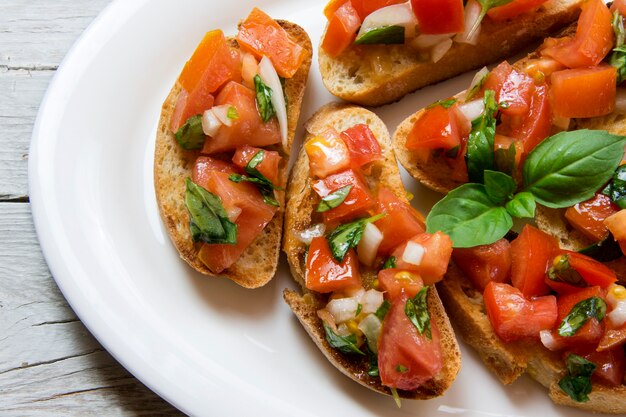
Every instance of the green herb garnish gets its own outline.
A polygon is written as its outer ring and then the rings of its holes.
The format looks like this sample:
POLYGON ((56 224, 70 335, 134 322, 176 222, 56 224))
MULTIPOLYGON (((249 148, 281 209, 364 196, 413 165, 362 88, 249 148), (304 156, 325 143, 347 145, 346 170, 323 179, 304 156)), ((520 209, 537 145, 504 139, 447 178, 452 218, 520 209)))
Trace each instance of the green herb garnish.
POLYGON ((556 282, 560 282, 579 287, 586 287, 587 283, 584 279, 569 263, 569 257, 567 254, 563 254, 556 257, 553 263, 550 267, 547 272, 548 279, 556 282))
POLYGON ((193 242, 203 242, 211 244, 217 243, 224 244, 237 244, 237 225, 230 221, 219 197, 211 193, 202 187, 194 183, 188 178, 186 178, 186 186, 185 203, 190 215, 190 226, 193 242))
POLYGON ((405 30, 404 26, 392 25, 372 29, 358 36, 354 42, 356 44, 403 44, 405 39, 405 30))
POLYGON ((387 300, 384 300, 383 302, 376 311, 375 314, 381 321, 382 322, 391 307, 391 303, 387 300))
POLYGON ((256 168, 263 160, 265 156, 265 151, 259 150, 250 160, 243 170, 250 176, 248 176, 237 174, 232 174, 229 176, 229 180, 238 183, 243 181, 253 183, 257 186, 266 204, 278 207, 279 204, 274 195, 274 190, 283 190, 283 188, 276 186, 256 168))
POLYGON ((513 1, 514 0, 476 0, 481 6, 481 11, 478 17, 467 36, 468 39, 471 39, 480 26, 481 23, 484 18, 489 10, 493 8, 505 5, 513 1))
POLYGON ((181 126, 175 134, 175 138, 179 145, 185 150, 193 150, 202 148, 206 139, 206 136, 202 128, 202 115, 196 115, 190 117, 183 126, 181 126))
POLYGON ((563 320, 558 328, 558 335, 566 337, 573 336, 586 322, 592 318, 594 318, 600 321, 605 317, 607 307, 605 301, 596 296, 583 300, 577 303, 563 320))
POLYGON ((325 331, 326 336, 326 340, 330 346, 336 349, 345 354, 354 354, 365 355, 365 353, 358 348, 356 344, 356 336, 352 334, 345 336, 341 336, 334 332, 332 328, 325 322, 323 322, 323 326, 325 331))
POLYGON ((492 170, 494 167, 494 145, 496 125, 495 113, 497 110, 497 104, 492 90, 485 91, 484 102, 485 109, 482 115, 472 121, 472 129, 468 139, 466 155, 465 156, 467 165, 468 175, 471 182, 483 183, 484 170, 492 170))
POLYGON ((425 334, 428 339, 432 339, 430 320, 430 316, 427 303, 427 295, 429 286, 425 286, 411 299, 407 299, 405 306, 405 314, 421 334, 425 334))
POLYGON ((437 106, 441 106, 446 109, 448 109, 454 105, 457 101, 457 99, 455 98, 451 98, 449 99, 441 100, 431 104, 430 105, 426 107, 426 109, 430 109, 435 107, 437 106))
POLYGON ((254 76, 255 91, 256 89, 256 96, 257 108, 263 122, 267 122, 276 114, 275 110, 271 101, 272 93, 272 89, 265 84, 259 75, 254 76))
POLYGON ((389 269, 396 268, 396 257, 394 256, 390 256, 383 264, 381 269, 389 269))
POLYGON ((236 107, 230 105, 227 111, 227 118, 231 120, 235 120, 239 118, 238 112, 236 107))
POLYGON ((561 388, 569 397, 578 402, 585 402, 589 400, 588 395, 592 391, 591 377, 596 368, 596 365, 589 361, 577 355, 571 354, 566 358, 567 375, 559 381, 559 385, 561 388))
POLYGON ((344 201, 349 193, 353 187, 351 184, 346 186, 342 187, 328 195, 322 198, 317 208, 316 212, 325 212, 338 206, 344 201))
POLYGON ((606 187, 602 191, 603 194, 611 198, 612 201, 622 209, 626 209, 626 165, 620 165, 616 170, 612 178, 606 187))
POLYGON ((398 364, 396 367, 396 371, 400 373, 404 373, 408 372, 408 368, 405 366, 401 364, 398 364))
POLYGON ((384 217, 384 212, 370 218, 360 219, 350 223, 344 224, 336 228, 328 237, 328 243, 334 258, 338 262, 342 262, 348 250, 357 246, 362 237, 365 227, 367 223, 372 223, 384 217))

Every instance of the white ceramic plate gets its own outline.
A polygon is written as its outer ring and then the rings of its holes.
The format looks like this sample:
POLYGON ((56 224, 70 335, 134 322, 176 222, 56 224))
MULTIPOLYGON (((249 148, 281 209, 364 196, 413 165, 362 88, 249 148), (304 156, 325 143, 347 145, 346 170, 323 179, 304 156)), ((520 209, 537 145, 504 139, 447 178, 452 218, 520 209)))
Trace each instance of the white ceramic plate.
MULTIPOLYGON (((162 101, 205 31, 218 27, 233 35, 237 21, 257 5, 274 17, 288 19, 306 28, 316 48, 324 25, 322 10, 325 0, 243 0, 227 2, 200 0, 118 0, 105 10, 78 41, 61 66, 42 104, 33 135, 29 167, 32 208, 40 242, 53 275, 72 307, 101 343, 128 369, 153 390, 186 413, 197 415, 314 416, 439 416, 455 414, 466 416, 577 416, 583 413, 553 406, 542 387, 525 378, 506 388, 487 372, 471 350, 463 348, 463 367, 457 380, 445 396, 428 402, 404 401, 400 410, 391 399, 359 386, 336 371, 312 343, 282 299, 282 289, 293 284, 283 258, 277 278, 261 290, 245 290, 228 281, 203 277, 180 261, 159 219, 153 188, 152 159, 156 127, 162 101)), ((451 95, 469 85, 470 74, 413 94, 397 104, 376 109, 392 131, 404 117, 434 100, 451 95)), ((333 99, 323 87, 314 57, 301 120, 305 120, 320 106, 333 99)), ((429 208, 438 196, 418 187, 412 179, 404 177, 408 188, 416 194, 415 205, 422 210, 429 208)))

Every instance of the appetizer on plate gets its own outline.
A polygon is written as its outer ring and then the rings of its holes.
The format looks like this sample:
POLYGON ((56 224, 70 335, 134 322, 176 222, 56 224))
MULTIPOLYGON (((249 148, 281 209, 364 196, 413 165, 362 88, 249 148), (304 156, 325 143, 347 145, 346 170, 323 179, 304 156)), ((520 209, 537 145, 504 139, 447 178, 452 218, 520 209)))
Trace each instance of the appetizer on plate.
POLYGON ((426 399, 441 395, 455 379, 460 366, 460 354, 454 334, 433 284, 443 277, 448 265, 453 243, 444 233, 425 234, 424 218, 409 205, 385 125, 375 114, 356 106, 329 104, 318 111, 306 124, 306 139, 291 174, 288 187, 283 248, 295 279, 302 286, 303 294, 285 289, 284 298, 321 351, 341 372, 368 388, 399 398, 426 399))
POLYGON ((324 11, 328 23, 319 48, 319 66, 325 86, 333 94, 342 99, 363 105, 374 106, 390 103, 417 89, 494 62, 509 56, 534 41, 541 39, 562 28, 576 19, 582 0, 437 0, 330 0, 324 11))
POLYGON ((266 284, 275 274, 280 248, 284 208, 284 188, 287 176, 287 165, 311 60, 312 47, 308 36, 302 28, 290 22, 273 19, 256 7, 240 25, 236 37, 227 39, 220 30, 208 31, 192 56, 186 64, 163 105, 157 133, 154 167, 155 186, 159 209, 169 235, 182 259, 199 272, 213 276, 224 276, 247 288, 254 288, 266 284))

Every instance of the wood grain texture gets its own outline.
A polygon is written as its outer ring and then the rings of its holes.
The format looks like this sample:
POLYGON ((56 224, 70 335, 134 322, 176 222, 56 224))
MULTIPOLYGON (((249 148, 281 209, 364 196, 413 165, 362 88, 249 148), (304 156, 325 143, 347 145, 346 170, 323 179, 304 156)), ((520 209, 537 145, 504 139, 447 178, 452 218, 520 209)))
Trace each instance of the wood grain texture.
POLYGON ((178 411, 154 394, 119 365, 91 335, 67 304, 51 276, 41 253, 32 222, 28 201, 27 168, 31 132, 41 100, 49 83, 65 54, 85 28, 111 0, 54 0, 46 2, 30 0, 2 0, 0 8, 0 416, 160 416, 181 415, 178 411))

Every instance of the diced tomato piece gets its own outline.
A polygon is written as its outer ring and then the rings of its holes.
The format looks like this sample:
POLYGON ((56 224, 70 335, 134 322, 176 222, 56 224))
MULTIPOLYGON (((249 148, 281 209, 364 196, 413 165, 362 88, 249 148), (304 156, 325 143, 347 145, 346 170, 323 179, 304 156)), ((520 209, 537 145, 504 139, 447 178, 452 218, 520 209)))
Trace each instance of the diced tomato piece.
POLYGON ((605 239, 608 235, 609 231, 608 227, 604 224, 604 220, 608 217, 618 212, 619 208, 612 202, 611 198, 603 194, 599 193, 592 198, 568 208, 565 212, 565 218, 569 221, 570 225, 587 237, 595 241, 599 241, 605 239))
POLYGON ((544 280, 545 274, 556 252, 559 248, 557 240, 551 236, 530 225, 525 225, 518 237, 511 242, 511 279, 513 286, 521 290, 522 294, 528 298, 549 293, 549 289, 544 280))
POLYGON ((431 339, 427 338, 425 334, 420 334, 415 326, 410 321, 405 312, 405 307, 408 296, 403 291, 400 296, 396 297, 383 322, 383 329, 380 336, 379 343, 378 363, 382 385, 405 390, 413 390, 434 377, 443 368, 443 355, 441 350, 439 330, 434 319, 430 321, 431 327, 431 339))
POLYGON ((610 10, 612 13, 617 9, 622 16, 626 16, 626 0, 614 0, 611 5, 610 10))
POLYGON ((598 345, 597 350, 600 351, 609 350, 623 346, 626 342, 626 323, 621 326, 617 328, 613 326, 610 320, 606 324, 606 330, 603 336, 598 345))
POLYGON ((245 145, 261 147, 281 142, 281 138, 277 119, 273 118, 264 123, 261 119, 256 106, 256 95, 254 91, 238 83, 229 82, 221 91, 216 100, 215 105, 229 104, 236 108, 237 117, 231 120, 231 126, 222 125, 215 137, 206 140, 202 152, 208 154, 232 150, 245 145))
POLYGON ((420 25, 420 32, 424 34, 441 34, 458 33, 464 31, 464 5, 462 0, 411 0, 412 9, 420 25))
POLYGON ((592 376, 592 381, 596 381, 608 385, 617 387, 622 386, 626 369, 626 357, 622 348, 617 348, 617 349, 601 351, 601 352, 594 350, 583 356, 588 360, 596 365, 597 367, 592 376))
POLYGON ((275 20, 259 9, 255 7, 244 21, 240 23, 237 41, 242 50, 252 53, 259 59, 266 55, 271 61, 276 71, 281 77, 290 78, 294 75, 306 57, 306 51, 298 44, 289 38, 288 34, 275 20))
POLYGON ((607 288, 612 284, 616 282, 617 278, 615 272, 605 265, 585 255, 576 252, 568 251, 563 251, 559 256, 566 256, 570 267, 577 271, 590 286, 599 286, 602 288, 607 288))
POLYGON ((229 212, 234 209, 242 210, 235 221, 237 228, 237 241, 236 245, 222 244, 204 244, 198 254, 199 259, 214 273, 220 273, 237 261, 243 252, 257 237, 273 217, 278 208, 265 203, 257 187, 249 183, 236 183, 229 180, 230 173, 221 171, 222 169, 226 170, 226 167, 218 163, 218 170, 211 170, 201 175, 206 177, 206 189, 220 197, 225 210, 229 212))
POLYGON ((417 271, 426 285, 430 285, 441 280, 446 273, 452 252, 452 241, 448 235, 438 231, 434 234, 422 233, 412 238, 407 242, 397 247, 392 254, 396 259, 396 264, 399 269, 403 269, 417 271), (421 246, 424 252, 419 265, 417 265, 407 262, 402 258, 407 246, 412 243, 421 246))
MULTIPOLYGON (((323 11, 324 14, 328 21, 329 20, 333 17, 333 16, 337 9, 350 0, 330 0, 325 7, 323 11)), ((353 2, 353 6, 354 8, 354 4, 353 2)))
POLYGON ((362 285, 359 271, 358 258, 354 250, 350 249, 345 256, 342 263, 338 263, 333 257, 327 241, 325 237, 317 237, 312 240, 308 253, 306 263, 306 272, 305 279, 307 288, 315 292, 325 293, 358 287, 362 285))
POLYGON ((602 0, 589 0, 582 3, 582 11, 578 21, 575 37, 556 40, 548 39, 544 44, 541 54, 555 59, 570 68, 591 67, 599 64, 613 47, 614 39, 614 34, 612 26, 612 14, 602 0))
POLYGON ((236 168, 232 164, 206 156, 199 156, 195 162, 192 171, 192 181, 196 184, 206 189, 207 190, 209 178, 211 175, 211 171, 216 171, 230 174, 236 172, 236 168))
POLYGON ((461 129, 455 110, 456 104, 446 109, 443 105, 435 105, 435 106, 425 110, 415 122, 406 139, 406 148, 413 151, 421 149, 441 149, 448 150, 460 145, 462 136, 461 129))
POLYGON ((585 118, 602 116, 613 112, 615 107, 616 89, 616 79, 617 75, 616 68, 610 65, 605 64, 595 67, 570 69, 554 72, 551 76, 552 87, 551 91, 554 115, 562 117, 585 118))
POLYGON ((548 87, 545 85, 535 85, 531 100, 530 109, 528 114, 520 125, 511 129, 510 135, 523 142, 524 150, 522 157, 522 164, 526 155, 540 143, 550 135, 552 124, 552 115, 550 103, 548 95, 548 87))
POLYGON ((516 70, 506 61, 504 61, 491 71, 485 82, 482 89, 487 90, 494 90, 497 103, 507 102, 507 106, 501 109, 502 114, 524 116, 528 113, 534 88, 534 80, 528 75, 522 72, 516 70))
MULTIPOLYGON (((459 148, 455 158, 454 159, 448 158, 445 159, 446 163, 450 166, 452 170, 451 177, 454 181, 465 183, 469 181, 465 156, 466 155, 469 132, 467 134, 463 134, 459 148)), ((430 157, 430 151, 428 151, 429 155, 430 157)))
POLYGON ((274 186, 282 186, 282 180, 280 177, 280 166, 282 158, 278 152, 267 150, 246 145, 237 149, 232 159, 234 163, 242 169, 246 167, 250 161, 258 152, 263 151, 264 155, 263 159, 256 167, 257 170, 271 182, 274 186))
POLYGON ((323 198, 345 186, 353 185, 343 202, 336 207, 324 212, 323 213, 323 221, 327 224, 331 222, 345 222, 367 213, 367 211, 373 207, 375 203, 368 190, 368 188, 360 174, 350 169, 329 176, 323 179, 315 181, 312 187, 321 198, 323 198))
POLYGON ((549 295, 527 300, 523 295, 521 291, 508 284, 491 281, 487 285, 483 294, 484 301, 488 317, 496 333, 503 341, 508 342, 525 338, 538 338, 541 330, 552 329, 557 319, 557 304, 556 297, 549 295))
MULTIPOLYGON (((552 332, 557 344, 562 346, 577 347, 588 345, 589 346, 596 346, 601 339, 604 333, 604 319, 601 323, 595 318, 590 318, 573 336, 560 336, 556 330, 552 332)), ((605 300, 605 292, 598 286, 582 288, 572 293, 560 295, 557 302, 558 308, 558 315, 555 330, 559 327, 565 318, 577 303, 595 296, 605 300)))
POLYGON ((331 128, 321 134, 310 139, 304 145, 309 161, 309 170, 311 175, 315 177, 322 178, 350 167, 350 156, 348 148, 344 142, 339 136, 335 129, 331 128))
POLYGON ((321 45, 322 49, 329 55, 333 57, 337 56, 350 46, 356 37, 357 31, 361 24, 361 20, 352 3, 348 1, 341 5, 334 13, 332 17, 329 21, 321 45))
POLYGON ((350 160, 354 168, 359 168, 368 163, 373 161, 382 159, 382 155, 380 146, 376 138, 367 124, 358 124, 349 128, 341 133, 341 137, 348 149, 350 156, 350 160))
POLYGON ((499 22, 510 19, 524 13, 536 10, 548 0, 513 0, 513 1, 502 6, 492 8, 486 13, 493 21, 499 22))
POLYGON ((420 276, 414 271, 408 271, 395 268, 393 269, 384 269, 379 271, 378 276, 379 286, 381 290, 385 292, 385 295, 388 300, 395 300, 404 291, 411 299, 415 296, 424 285, 424 284, 420 276))
POLYGON ((452 257, 455 263, 471 281, 474 286, 482 292, 488 283, 492 281, 501 283, 510 280, 509 275, 511 267, 511 262, 510 243, 505 239, 501 239, 490 245, 483 245, 470 248, 457 248, 453 250, 452 257))
POLYGON ((621 209, 616 213, 608 217, 604 221, 604 223, 612 234, 615 239, 621 242, 626 240, 626 209, 621 209))
POLYGON ((170 122, 170 128, 172 132, 176 132, 190 117, 203 114, 205 110, 209 109, 213 106, 214 100, 213 95, 205 91, 206 84, 199 84, 192 94, 190 94, 185 90, 181 90, 170 122))
POLYGON ((239 52, 231 48, 228 44, 222 30, 215 30, 206 33, 200 44, 197 47, 192 56, 185 65, 179 77, 179 81, 184 89, 191 95, 198 88, 207 93, 213 93, 221 86, 230 81, 240 81, 241 67, 239 52))
POLYGON ((378 253, 383 254, 388 254, 397 246, 416 235, 425 232, 425 224, 423 216, 407 203, 399 199, 393 192, 386 188, 380 188, 378 194, 377 213, 386 213, 385 217, 379 220, 374 223, 383 234, 383 240, 379 246, 378 253))

